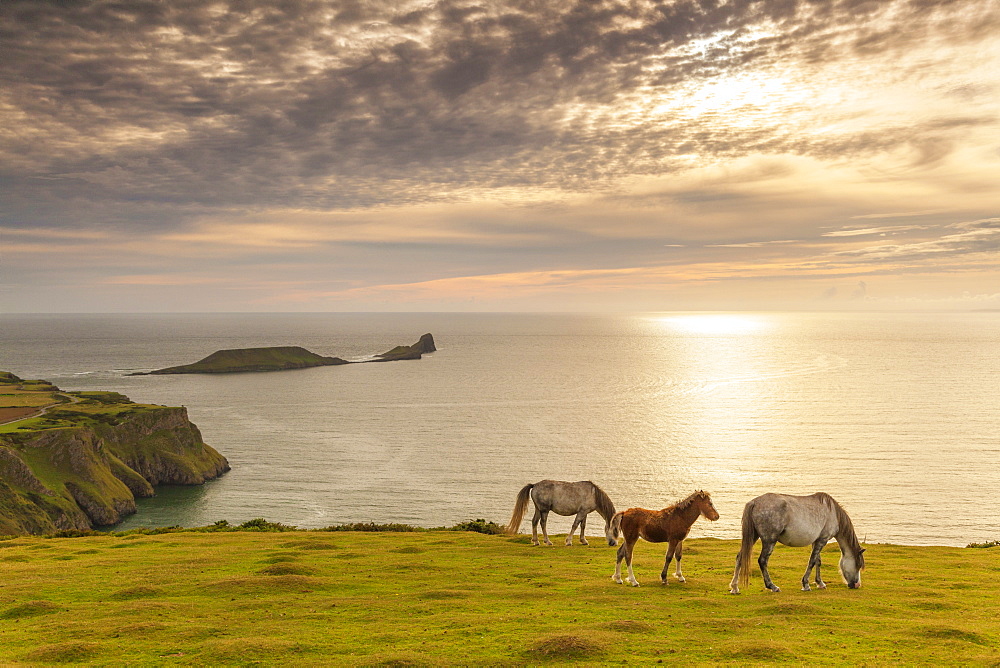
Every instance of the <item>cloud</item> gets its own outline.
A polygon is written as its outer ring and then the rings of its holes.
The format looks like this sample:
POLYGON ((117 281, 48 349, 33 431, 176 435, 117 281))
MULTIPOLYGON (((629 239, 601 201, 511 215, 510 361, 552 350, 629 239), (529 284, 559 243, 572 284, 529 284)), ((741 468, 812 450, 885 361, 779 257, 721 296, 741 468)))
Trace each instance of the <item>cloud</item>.
POLYGON ((957 223, 950 227, 959 231, 943 235, 937 239, 907 244, 886 244, 836 252, 836 256, 881 261, 913 261, 936 260, 943 257, 981 254, 986 253, 994 254, 1000 251, 1000 218, 991 218, 969 222, 957 223))
POLYGON ((789 244, 800 243, 802 240, 770 240, 768 241, 760 241, 739 243, 721 244, 707 244, 706 247, 721 248, 756 248, 768 245, 777 244, 789 244))
POLYGON ((851 219, 880 219, 889 218, 912 217, 924 216, 942 213, 946 210, 936 209, 934 210, 903 212, 879 213, 852 216, 851 219))
MULTIPOLYGON (((883 235, 897 232, 924 229, 924 226, 910 225, 908 226, 889 226, 866 228, 846 229, 825 233, 821 236, 830 237, 846 237, 876 235, 883 235)), ((858 218, 858 216, 854 216, 851 218, 858 218)))
MULTIPOLYGON (((547 184, 580 191, 627 175, 681 170, 674 160, 688 155, 725 159, 761 152, 846 156, 912 144, 919 164, 944 159, 952 149, 950 135, 989 122, 972 114, 963 120, 926 118, 917 134, 907 119, 876 130, 845 130, 807 138, 788 131, 805 122, 812 88, 803 78, 833 72, 821 62, 861 63, 924 41, 933 46, 957 37, 984 39, 1000 12, 972 1, 915 6, 911 3, 677 2, 387 2, 215 3, 181 0, 169 3, 4 3, 4 168, 8 179, 27 174, 38 177, 19 183, 32 202, 66 192, 90 204, 93 222, 116 205, 131 208, 130 225, 148 221, 134 211, 137 202, 160 205, 171 212, 148 222, 164 226, 193 214, 181 208, 285 206, 336 209, 460 198, 464 189, 547 184), (782 80, 768 98, 754 99, 754 91, 782 80), (786 70, 789 60, 798 60, 798 74, 786 70), (795 98, 781 100, 782 91, 797 91, 795 98)), ((38 222, 24 206, 14 216, 38 222)))
POLYGON ((974 1, 655 0, 342 0, 64 2, 12 0, 0 4, 0 221, 5 263, 31 305, 34 285, 180 288, 189 283, 228 289, 252 275, 265 298, 279 300, 283 289, 317 292, 414 285, 475 287, 478 276, 533 277, 508 284, 542 292, 569 283, 618 289, 635 280, 652 292, 685 282, 764 281, 927 268, 932 257, 976 263, 994 247, 995 184, 1000 6, 974 1), (918 225, 850 224, 854 221, 920 217, 918 225), (892 235, 894 244, 870 242, 875 234, 892 235), (976 220, 980 226, 947 227, 957 220, 976 220))

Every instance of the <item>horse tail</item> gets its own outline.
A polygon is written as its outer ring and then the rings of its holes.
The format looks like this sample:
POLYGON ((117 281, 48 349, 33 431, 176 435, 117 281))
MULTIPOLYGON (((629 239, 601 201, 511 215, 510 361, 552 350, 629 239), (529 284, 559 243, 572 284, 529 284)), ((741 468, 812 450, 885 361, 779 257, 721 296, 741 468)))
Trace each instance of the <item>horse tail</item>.
POLYGON ((509 523, 506 528, 506 533, 511 534, 515 534, 519 528, 523 518, 524 514, 530 495, 531 489, 535 486, 532 482, 522 488, 517 496, 514 509, 509 523))
POLYGON ((753 500, 745 505, 742 520, 742 537, 736 572, 734 578, 742 589, 749 585, 750 572, 750 559, 752 555, 752 549, 759 537, 753 522, 753 500))

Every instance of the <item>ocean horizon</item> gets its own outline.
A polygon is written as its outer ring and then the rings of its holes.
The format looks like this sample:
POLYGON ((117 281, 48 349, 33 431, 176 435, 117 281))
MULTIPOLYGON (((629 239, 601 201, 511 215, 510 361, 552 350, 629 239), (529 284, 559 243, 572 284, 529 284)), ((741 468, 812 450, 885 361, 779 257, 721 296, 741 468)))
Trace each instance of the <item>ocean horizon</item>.
MULTIPOLYGON (((624 314, 444 313, 10 314, 2 316, 0 368, 26 378, 44 378, 67 390, 113 390, 138 402, 185 406, 207 442, 229 458, 233 471, 201 487, 162 487, 155 498, 139 501, 139 512, 115 528, 242 522, 257 517, 309 529, 347 522, 401 522, 430 528, 479 517, 506 524, 519 488, 542 479, 592 480, 608 492, 618 508, 666 506, 701 488, 711 493, 722 518, 696 523, 691 535, 737 539, 742 505, 761 492, 830 493, 846 508, 867 542, 958 546, 1000 538, 1000 402, 996 390, 999 377, 1000 311, 887 313, 664 312, 624 314), (221 349, 291 344, 353 361, 412 342, 429 331, 439 350, 418 360, 249 374, 129 376, 132 372, 190 363, 221 349)), ((550 533, 568 532, 572 518, 549 516, 550 533)), ((601 536, 602 522, 596 514, 589 519, 588 535, 601 536)), ((530 510, 521 530, 530 531, 530 510)))

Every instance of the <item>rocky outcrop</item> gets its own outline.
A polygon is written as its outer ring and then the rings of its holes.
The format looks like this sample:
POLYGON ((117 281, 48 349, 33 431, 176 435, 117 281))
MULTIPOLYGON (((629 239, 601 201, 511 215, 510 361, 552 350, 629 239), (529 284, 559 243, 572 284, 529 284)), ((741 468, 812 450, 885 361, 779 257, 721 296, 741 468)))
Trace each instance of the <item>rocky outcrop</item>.
POLYGON ((135 498, 153 496, 155 484, 200 484, 229 470, 226 458, 203 442, 200 432, 188 419, 186 409, 179 407, 135 406, 115 414, 114 420, 96 421, 81 417, 79 426, 27 430, 23 433, 0 434, 0 534, 42 533, 68 529, 88 529, 98 526, 115 524, 136 511, 135 498))
POLYGON ((378 359, 372 361, 391 361, 409 359, 420 359, 423 353, 429 353, 437 351, 436 350, 432 334, 428 333, 421 336, 417 343, 409 346, 398 346, 387 352, 377 355, 378 359))
MULTIPOLYGON (((336 357, 326 357, 297 346, 273 347, 220 350, 193 364, 174 366, 147 372, 137 372, 128 375, 143 375, 252 372, 273 371, 355 363, 336 357)), ((418 342, 409 346, 398 346, 385 353, 379 354, 365 362, 376 362, 418 359, 425 353, 435 352, 433 336, 429 333, 421 336, 418 342)))

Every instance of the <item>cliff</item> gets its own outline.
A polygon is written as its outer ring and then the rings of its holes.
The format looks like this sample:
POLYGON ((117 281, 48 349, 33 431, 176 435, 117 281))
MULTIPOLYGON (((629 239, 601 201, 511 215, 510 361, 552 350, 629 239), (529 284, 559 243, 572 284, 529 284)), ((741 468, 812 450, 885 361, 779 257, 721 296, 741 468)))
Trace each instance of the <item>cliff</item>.
MULTIPOLYGON (((0 534, 42 533, 70 529, 85 529, 116 523, 136 510, 135 498, 153 496, 155 484, 200 484, 229 470, 228 460, 204 442, 198 428, 189 421, 185 408, 135 404, 122 395, 114 393, 57 392, 64 400, 41 408, 36 416, 0 426, 0 534)), ((7 384, 2 394, 7 403, 25 403, 33 394, 23 384, 11 389, 7 384)))

